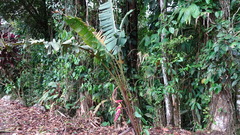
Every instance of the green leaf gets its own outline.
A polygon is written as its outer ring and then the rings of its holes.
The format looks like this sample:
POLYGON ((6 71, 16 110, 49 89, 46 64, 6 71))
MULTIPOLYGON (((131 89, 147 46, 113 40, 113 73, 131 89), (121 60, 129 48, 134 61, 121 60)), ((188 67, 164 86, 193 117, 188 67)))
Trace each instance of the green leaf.
POLYGON ((191 106, 191 110, 194 110, 195 106, 195 104, 194 102, 191 106))
POLYGON ((67 24, 76 32, 77 32, 80 37, 81 37, 85 44, 86 44, 95 49, 99 47, 100 45, 100 43, 93 33, 94 31, 95 33, 95 29, 92 28, 92 27, 85 25, 87 24, 80 19, 81 18, 66 16, 64 19, 67 24))
POLYGON ((193 18, 197 18, 200 14, 199 7, 195 4, 191 4, 189 8, 191 12, 191 14, 193 18))
POLYGON ((233 48, 237 47, 235 46, 240 46, 240 43, 238 42, 234 42, 232 43, 231 43, 230 47, 233 48))
POLYGON ((174 34, 174 29, 175 28, 171 27, 170 26, 169 31, 171 34, 174 34))
POLYGON ((149 36, 145 36, 145 41, 144 46, 146 46, 150 45, 151 42, 149 36))
POLYGON ((146 124, 147 124, 147 121, 142 117, 140 118, 143 123, 146 124))
POLYGON ((191 19, 191 10, 188 8, 187 8, 184 13, 183 17, 181 19, 181 23, 190 23, 191 19))
POLYGON ((196 103, 197 106, 200 111, 202 109, 199 103, 196 103))
POLYGON ((142 117, 141 113, 140 115, 137 111, 134 113, 135 117, 139 118, 143 118, 142 117))
POLYGON ((145 134, 146 135, 150 135, 150 134, 148 130, 149 129, 145 129, 143 130, 145 134))
POLYGON ((178 18, 177 20, 180 21, 186 9, 187 8, 182 8, 179 13, 178 18))
POLYGON ((100 125, 104 127, 106 126, 109 126, 111 124, 108 122, 104 122, 100 125))
POLYGON ((210 0, 206 0, 206 3, 209 4, 210 4, 210 0))
POLYGON ((165 28, 162 29, 162 34, 167 34, 168 32, 169 31, 165 28))
POLYGON ((219 16, 219 12, 215 12, 215 17, 218 18, 219 16))
POLYGON ((234 87, 238 82, 238 80, 236 80, 232 82, 232 87, 234 87))
POLYGON ((144 115, 150 118, 153 118, 152 114, 148 113, 147 113, 144 115))
POLYGON ((218 52, 219 50, 219 45, 216 45, 214 48, 214 52, 218 52))

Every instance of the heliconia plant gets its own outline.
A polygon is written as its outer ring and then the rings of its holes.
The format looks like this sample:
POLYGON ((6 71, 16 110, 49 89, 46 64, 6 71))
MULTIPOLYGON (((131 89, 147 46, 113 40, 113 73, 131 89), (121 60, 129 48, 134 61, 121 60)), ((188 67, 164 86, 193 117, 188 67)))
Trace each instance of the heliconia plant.
MULTIPOLYGON (((88 46, 87 48, 92 50, 92 54, 94 55, 96 60, 102 64, 108 71, 111 75, 120 90, 124 102, 126 107, 126 111, 130 120, 136 135, 140 134, 141 130, 139 122, 134 115, 134 109, 130 100, 130 92, 128 88, 128 83, 125 77, 123 66, 122 58, 121 51, 121 47, 126 43, 127 39, 126 39, 124 30, 122 29, 125 22, 126 17, 132 12, 132 10, 127 13, 123 19, 118 30, 115 24, 113 10, 113 5, 111 0, 99 6, 100 13, 99 16, 100 22, 100 26, 102 33, 96 31, 93 27, 89 26, 79 18, 75 17, 65 16, 64 20, 81 38, 84 43, 88 46)), ((118 106, 116 110, 116 114, 114 120, 115 121, 117 120, 122 110, 121 100, 116 100, 116 103, 118 103, 118 106)))
POLYGON ((116 109, 115 117, 114 118, 114 122, 116 122, 120 115, 122 111, 122 103, 121 105, 122 100, 118 100, 118 101, 114 103, 118 103, 118 105, 116 109))

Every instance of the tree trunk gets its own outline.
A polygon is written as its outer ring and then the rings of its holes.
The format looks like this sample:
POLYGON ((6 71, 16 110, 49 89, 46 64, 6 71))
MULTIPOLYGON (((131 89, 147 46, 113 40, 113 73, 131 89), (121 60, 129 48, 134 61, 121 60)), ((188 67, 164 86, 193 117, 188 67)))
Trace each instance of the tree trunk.
POLYGON ((80 107, 77 111, 77 117, 80 117, 88 115, 89 111, 89 107, 90 109, 88 102, 89 104, 89 101, 88 96, 89 96, 87 92, 80 92, 80 103, 79 101, 80 107))
POLYGON ((211 130, 218 131, 228 134, 233 134, 234 130, 234 108, 233 106, 231 90, 229 89, 223 89, 219 94, 215 94, 215 92, 212 97, 211 108, 210 106, 211 113, 213 117, 213 123, 211 123, 211 130))
POLYGON ((239 125, 240 122, 240 84, 238 84, 239 87, 237 87, 236 102, 236 106, 237 114, 236 113, 237 116, 237 120, 239 121, 237 121, 239 125))
POLYGON ((164 107, 164 101, 162 101, 158 106, 157 104, 156 111, 156 119, 153 121, 154 125, 152 126, 157 127, 165 127, 166 125, 166 116, 165 118, 166 115, 164 107))
POLYGON ((129 18, 129 23, 126 30, 127 34, 129 34, 129 40, 127 42, 126 46, 128 47, 127 49, 128 63, 127 63, 129 68, 128 72, 131 76, 133 73, 133 71, 137 69, 137 55, 138 49, 137 51, 138 43, 138 16, 137 1, 135 0, 130 0, 132 1, 127 1, 127 8, 128 6, 127 12, 133 9, 134 10, 129 18))
MULTIPOLYGON (((137 55, 138 49, 137 51, 138 43, 138 15, 137 2, 136 0, 132 0, 130 1, 126 1, 126 7, 128 7, 122 10, 126 13, 131 10, 133 9, 134 10, 129 17, 129 22, 126 28, 126 32, 129 37, 125 46, 126 46, 127 63, 128 67, 127 73, 127 77, 130 79, 129 84, 133 88, 136 81, 134 77, 133 79, 133 75, 136 73, 137 67, 137 55)), ((128 115, 131 121, 133 127, 137 135, 141 133, 141 126, 140 122, 141 122, 139 119, 134 117, 134 108, 131 107, 136 106, 138 106, 138 100, 137 102, 133 102, 128 99, 128 95, 126 94, 125 94, 127 98, 123 101, 130 102, 126 104, 128 112, 128 115)), ((125 88, 122 88, 122 92, 124 89, 125 88)), ((135 92, 138 93, 138 91, 135 92)), ((124 95, 124 93, 121 94, 124 95)))
POLYGON ((174 121, 174 125, 175 127, 179 127, 180 129, 181 125, 181 121, 180 108, 180 101, 176 94, 172 94, 173 107, 173 111, 174 119, 173 117, 174 121))
MULTIPOLYGON (((167 126, 174 126, 173 113, 173 112, 172 95, 168 93, 169 92, 165 89, 164 95, 164 98, 166 110, 166 121, 167 126)), ((168 79, 166 71, 167 70, 166 63, 167 56, 166 55, 164 47, 162 49, 163 57, 162 55, 162 60, 161 64, 163 77, 165 88, 167 87, 168 85, 168 79)), ((166 13, 166 4, 167 0, 161 0, 159 1, 160 9, 161 13, 164 14, 166 13)), ((161 41, 163 41, 165 37, 165 35, 163 34, 159 35, 161 36, 161 41)))
MULTIPOLYGON (((173 124, 173 112, 172 99, 170 94, 166 91, 165 90, 164 98, 166 110, 166 118, 167 126, 173 126, 174 122, 173 124)), ((165 87, 165 89, 168 85, 168 81, 166 71, 166 67, 165 62, 166 64, 166 59, 167 58, 163 57, 162 64, 161 63, 162 69, 163 78, 165 87)))
MULTIPOLYGON (((234 134, 235 130, 234 125, 235 125, 235 121, 234 116, 235 111, 231 88, 231 81, 229 77, 227 77, 225 81, 221 79, 220 78, 220 82, 222 85, 222 90, 217 94, 218 93, 213 93, 212 98, 210 105, 210 111, 212 115, 213 120, 211 124, 210 125, 211 130, 219 131, 230 135, 230 134, 234 134)), ((229 20, 230 18, 230 0, 219 0, 220 6, 224 14, 223 19, 224 20, 229 20)), ((229 76, 226 72, 225 75, 225 76, 229 76)), ((231 54, 226 54, 229 55, 231 54)))

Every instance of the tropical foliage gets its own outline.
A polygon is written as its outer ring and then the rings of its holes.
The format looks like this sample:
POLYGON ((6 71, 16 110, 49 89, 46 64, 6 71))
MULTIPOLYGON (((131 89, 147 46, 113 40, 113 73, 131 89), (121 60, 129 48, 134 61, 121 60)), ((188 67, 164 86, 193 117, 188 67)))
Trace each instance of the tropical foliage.
POLYGON ((148 133, 147 129, 151 127, 166 126, 175 126, 195 131, 201 129, 215 130, 230 134, 235 134, 237 130, 235 125, 239 124, 240 112, 239 96, 240 68, 240 2, 236 0, 197 0, 193 1, 161 0, 157 1, 153 0, 108 1, 104 2, 91 0, 52 1, 52 0, 36 1, 0 1, 1 28, 0 51, 0 84, 1 94, 12 94, 23 99, 29 106, 37 103, 44 105, 47 110, 60 110, 68 115, 82 117, 99 116, 103 118, 102 125, 118 124, 122 121, 130 122, 136 134, 143 132, 148 133))

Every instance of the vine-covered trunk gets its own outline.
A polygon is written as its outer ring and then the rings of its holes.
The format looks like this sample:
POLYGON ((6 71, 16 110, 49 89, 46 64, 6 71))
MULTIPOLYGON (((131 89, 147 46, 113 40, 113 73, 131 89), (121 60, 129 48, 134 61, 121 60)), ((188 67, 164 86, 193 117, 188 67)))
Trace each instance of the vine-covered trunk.
MULTIPOLYGON (((210 105, 210 111, 212 115, 212 122, 210 125, 211 130, 219 131, 230 135, 235 133, 235 129, 234 124, 235 126, 235 120, 234 118, 235 110, 232 93, 232 89, 231 81, 227 72, 225 72, 224 76, 225 76, 224 80, 222 77, 220 80, 221 83, 222 81, 222 90, 218 93, 213 92, 212 99, 210 105)), ((230 18, 230 0, 219 0, 220 5, 221 9, 223 12, 223 20, 229 20, 230 18)), ((227 57, 231 55, 228 53, 223 57, 227 57)), ((215 61, 216 63, 218 62, 216 61, 215 61)), ((225 67, 228 68, 230 67, 225 67)))
POLYGON ((218 131, 228 134, 233 134, 235 130, 234 127, 234 106, 233 104, 231 90, 227 89, 223 89, 220 93, 216 94, 214 93, 212 97, 211 108, 210 106, 211 113, 213 117, 213 120, 211 124, 211 130, 218 131))

